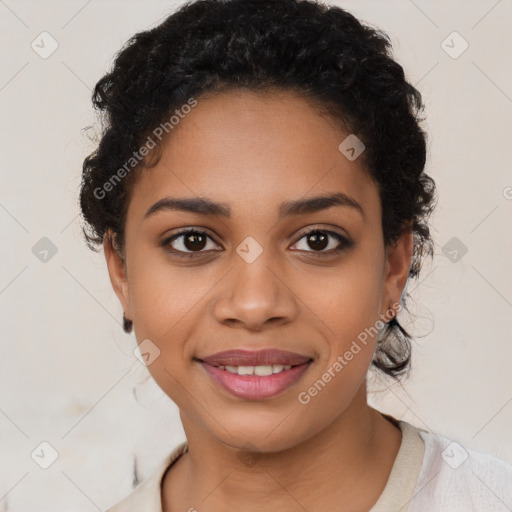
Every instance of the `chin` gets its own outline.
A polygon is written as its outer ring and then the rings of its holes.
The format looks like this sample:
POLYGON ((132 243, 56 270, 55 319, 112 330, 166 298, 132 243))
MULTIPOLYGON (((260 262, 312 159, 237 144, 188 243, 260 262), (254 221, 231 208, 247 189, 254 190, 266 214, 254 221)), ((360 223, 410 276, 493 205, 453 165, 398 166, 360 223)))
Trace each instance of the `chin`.
POLYGON ((266 412, 262 411, 244 414, 238 409, 232 414, 223 414, 223 425, 230 425, 225 429, 219 428, 219 424, 211 425, 215 430, 214 436, 222 443, 235 449, 257 453, 274 453, 290 449, 312 437, 316 431, 322 430, 321 425, 315 429, 313 425, 305 424, 305 418, 289 412, 278 411, 266 412))

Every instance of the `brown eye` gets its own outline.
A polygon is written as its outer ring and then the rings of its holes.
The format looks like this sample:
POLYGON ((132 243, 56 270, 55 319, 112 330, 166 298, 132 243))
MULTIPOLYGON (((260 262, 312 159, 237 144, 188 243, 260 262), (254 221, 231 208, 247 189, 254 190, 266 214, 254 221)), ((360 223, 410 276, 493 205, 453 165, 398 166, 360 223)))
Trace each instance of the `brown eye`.
POLYGON ((323 250, 328 244, 328 237, 325 233, 319 232, 315 232, 306 236, 307 242, 312 249, 319 250, 323 250))
POLYGON ((206 244, 206 237, 199 233, 189 233, 184 236, 183 243, 186 248, 191 251, 200 250, 204 248, 206 244))
POLYGON ((308 232, 303 235, 296 244, 298 250, 313 253, 319 253, 319 255, 329 255, 350 248, 353 244, 353 242, 345 237, 335 232, 328 230, 315 229, 308 232), (329 248, 329 250, 324 249, 329 248))
POLYGON ((216 250, 216 245, 211 238, 211 237, 204 232, 197 230, 185 230, 170 237, 163 241, 161 245, 166 248, 167 251, 179 256, 183 256, 187 257, 192 256, 199 256, 203 253, 205 248, 216 250), (208 247, 208 243, 214 247, 208 247))

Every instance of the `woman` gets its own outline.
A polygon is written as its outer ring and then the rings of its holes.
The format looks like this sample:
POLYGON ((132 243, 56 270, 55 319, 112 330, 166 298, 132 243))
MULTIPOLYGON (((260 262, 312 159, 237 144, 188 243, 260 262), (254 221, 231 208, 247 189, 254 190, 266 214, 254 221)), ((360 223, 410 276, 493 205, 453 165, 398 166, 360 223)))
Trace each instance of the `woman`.
POLYGON ((444 438, 378 412, 367 404, 366 375, 371 364, 395 380, 406 374, 410 363, 410 338, 397 317, 405 303, 406 280, 418 277, 423 257, 433 255, 428 219, 434 207, 435 183, 425 172, 425 135, 420 125, 421 97, 392 58, 388 38, 339 8, 297 0, 201 0, 185 5, 152 30, 135 35, 117 57, 113 69, 96 84, 93 104, 104 113, 105 127, 98 149, 84 161, 81 203, 90 248, 103 246, 112 285, 123 307, 125 331, 134 330, 144 362, 158 385, 178 405, 186 438, 132 494, 110 510, 198 511, 255 510, 433 511, 504 510, 511 505, 511 466, 491 456, 470 451, 444 438))

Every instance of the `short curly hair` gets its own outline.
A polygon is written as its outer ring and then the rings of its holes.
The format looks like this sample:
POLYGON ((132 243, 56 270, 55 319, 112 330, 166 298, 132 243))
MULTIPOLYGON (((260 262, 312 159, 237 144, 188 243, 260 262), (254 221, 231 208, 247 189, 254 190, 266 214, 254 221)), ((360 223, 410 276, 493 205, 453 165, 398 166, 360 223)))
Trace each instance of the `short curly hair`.
MULTIPOLYGON (((282 90, 301 94, 303 98, 314 103, 318 111, 331 117, 347 132, 354 134, 366 145, 360 163, 378 186, 382 207, 382 229, 385 244, 393 244, 406 230, 412 230, 414 247, 409 277, 418 277, 424 255, 433 256, 433 244, 427 221, 434 208, 435 182, 424 171, 426 159, 426 134, 421 128, 423 105, 421 95, 405 78, 403 69, 392 57, 390 40, 385 33, 360 21, 343 9, 309 0, 197 0, 184 4, 155 28, 135 34, 117 54, 112 69, 97 82, 92 97, 93 105, 101 114, 103 129, 97 148, 84 160, 80 196, 85 241, 91 249, 98 250, 105 237, 123 254, 125 221, 131 192, 142 168, 149 168, 157 162, 140 157, 127 172, 126 165, 156 127, 168 121, 169 115, 195 98, 224 92, 246 90, 256 92, 282 90), (124 167, 126 178, 106 188, 116 171, 124 167)), ((380 332, 372 365, 396 379, 409 372, 411 356, 411 336, 394 317, 380 332)), ((400 302, 406 308, 406 292, 400 302)))

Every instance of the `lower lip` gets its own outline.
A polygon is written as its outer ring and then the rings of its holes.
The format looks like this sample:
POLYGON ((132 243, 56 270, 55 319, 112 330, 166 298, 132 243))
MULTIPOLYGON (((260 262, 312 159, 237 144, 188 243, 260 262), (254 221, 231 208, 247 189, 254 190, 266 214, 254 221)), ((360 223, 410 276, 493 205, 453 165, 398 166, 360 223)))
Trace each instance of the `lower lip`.
POLYGON ((212 378, 226 390, 237 397, 250 400, 258 400, 272 397, 282 392, 298 381, 310 365, 310 362, 300 365, 294 366, 288 370, 284 370, 278 373, 266 376, 248 375, 241 375, 235 374, 203 362, 201 362, 202 366, 212 378))

